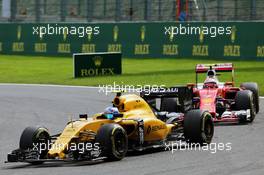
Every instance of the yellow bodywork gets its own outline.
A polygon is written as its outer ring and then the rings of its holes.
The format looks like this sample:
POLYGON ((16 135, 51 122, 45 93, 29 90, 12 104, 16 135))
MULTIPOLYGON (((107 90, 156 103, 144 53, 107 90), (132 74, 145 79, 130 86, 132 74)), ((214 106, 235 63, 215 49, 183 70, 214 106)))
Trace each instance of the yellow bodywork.
MULTIPOLYGON (((106 119, 102 119, 102 113, 95 114, 91 120, 82 119, 76 120, 78 121, 69 122, 61 134, 56 140, 52 146, 48 153, 48 158, 53 158, 57 157, 61 159, 65 158, 65 150, 67 150, 67 146, 71 143, 73 139, 79 137, 81 132, 86 131, 91 131, 96 134, 99 128, 103 125, 109 123, 116 123, 120 125, 127 131, 128 139, 133 140, 138 140, 137 123, 137 119, 142 119, 144 123, 144 141, 147 142, 164 140, 168 135, 176 124, 167 124, 157 118, 150 107, 145 100, 138 96, 133 94, 123 95, 119 97, 115 97, 113 103, 119 110, 119 111, 123 116, 112 120, 106 119)), ((87 141, 95 138, 86 137, 87 141)))

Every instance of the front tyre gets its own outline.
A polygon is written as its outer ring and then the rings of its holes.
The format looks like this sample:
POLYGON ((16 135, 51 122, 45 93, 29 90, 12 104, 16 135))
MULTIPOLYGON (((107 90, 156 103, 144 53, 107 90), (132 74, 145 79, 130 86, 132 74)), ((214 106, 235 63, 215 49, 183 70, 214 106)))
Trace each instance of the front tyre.
POLYGON ((103 156, 107 157, 107 159, 111 161, 115 161, 120 160, 124 158, 127 152, 128 148, 128 140, 126 132, 120 125, 116 124, 104 124, 98 131, 96 137, 96 142, 100 144, 101 151, 101 156, 103 156))
POLYGON ((192 143, 207 144, 211 143, 212 138, 214 133, 214 126, 211 114, 208 112, 197 109, 198 110, 194 110, 188 111, 184 118, 184 135, 187 142, 192 143))
POLYGON ((253 100, 256 114, 257 113, 259 112, 259 91, 258 84, 253 82, 245 82, 247 83, 243 83, 239 86, 242 88, 248 90, 250 90, 253 94, 254 99, 253 100))
MULTIPOLYGON (((253 122, 253 121, 255 117, 256 113, 254 105, 254 99, 252 91, 248 90, 241 90, 243 91, 238 91, 235 98, 235 102, 236 110, 250 110, 250 117, 249 122, 253 122)), ((240 122, 245 122, 249 121, 245 118, 246 119, 241 119, 242 121, 240 122)))
MULTIPOLYGON (((48 152, 49 145, 48 145, 50 141, 50 135, 48 131, 45 127, 29 127, 25 128, 21 135, 19 145, 20 150, 31 150, 37 152, 39 156, 38 158, 41 159, 45 158, 48 152)), ((30 162, 29 160, 29 163, 34 164, 40 164, 44 162, 42 161, 34 161, 30 162)))

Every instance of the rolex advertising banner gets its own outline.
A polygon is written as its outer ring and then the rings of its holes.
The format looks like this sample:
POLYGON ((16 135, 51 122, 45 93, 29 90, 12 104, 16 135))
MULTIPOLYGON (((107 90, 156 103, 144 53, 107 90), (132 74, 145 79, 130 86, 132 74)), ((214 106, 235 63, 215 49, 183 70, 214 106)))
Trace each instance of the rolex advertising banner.
POLYGON ((0 54, 38 55, 61 56, 70 56, 74 53, 118 52, 121 52, 123 57, 130 58, 147 58, 151 57, 162 58, 172 57, 173 58, 192 58, 222 58, 226 59, 230 58, 243 59, 264 59, 264 22, 192 22, 188 23, 166 22, 161 22, 141 23, 77 23, 43 23, 21 24, 0 24, 0 54))
POLYGON ((121 53, 116 53, 112 52, 114 53, 83 53, 73 54, 74 78, 80 77, 99 76, 121 74, 122 72, 121 61, 121 57, 122 57, 121 53))

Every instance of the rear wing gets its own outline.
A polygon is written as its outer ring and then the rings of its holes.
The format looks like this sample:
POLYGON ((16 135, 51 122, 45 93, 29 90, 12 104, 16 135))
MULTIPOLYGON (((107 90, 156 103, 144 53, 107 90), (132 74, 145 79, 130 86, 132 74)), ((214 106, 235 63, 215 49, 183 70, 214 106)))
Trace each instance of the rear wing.
POLYGON ((141 92, 140 95, 140 96, 144 98, 144 97, 149 98, 159 98, 168 97, 166 98, 173 97, 179 97, 183 98, 183 97, 192 95, 192 89, 186 86, 174 86, 176 87, 164 88, 154 89, 149 89, 141 92))
POLYGON ((218 63, 214 64, 197 64, 196 66, 196 70, 195 68, 196 73, 204 73, 211 69, 215 70, 217 72, 231 72, 235 69, 234 68, 232 63, 218 63))
POLYGON ((156 99, 160 98, 161 100, 165 98, 177 98, 179 108, 180 112, 185 112, 191 109, 192 107, 193 93, 193 89, 189 87, 185 86, 174 86, 176 87, 165 88, 155 89, 151 89, 146 91, 142 91, 140 94, 140 95, 147 103, 153 107, 156 105, 156 99))
POLYGON ((232 63, 217 63, 215 64, 197 64, 195 69, 196 75, 196 86, 197 88, 198 80, 198 74, 201 73, 206 73, 208 70, 212 69, 216 71, 217 72, 232 72, 232 83, 234 83, 234 67, 232 63))

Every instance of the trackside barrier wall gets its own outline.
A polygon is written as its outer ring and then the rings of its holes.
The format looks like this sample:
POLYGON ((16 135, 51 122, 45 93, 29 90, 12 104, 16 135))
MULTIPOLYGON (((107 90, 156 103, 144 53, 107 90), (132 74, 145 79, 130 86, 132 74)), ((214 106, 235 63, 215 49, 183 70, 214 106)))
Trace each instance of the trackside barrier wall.
POLYGON ((32 55, 63 56, 72 56, 73 53, 113 52, 122 52, 123 57, 139 58, 154 57, 158 58, 167 57, 179 58, 181 57, 214 58, 253 59, 260 59, 264 60, 264 22, 212 22, 174 23, 155 22, 151 23, 77 23, 51 23, 49 25, 55 27, 66 26, 70 28, 73 26, 77 28, 91 26, 94 32, 94 28, 98 27, 99 34, 89 34, 82 37, 78 34, 74 35, 74 30, 71 35, 64 32, 60 34, 48 35, 41 36, 34 33, 33 27, 48 26, 47 23, 14 24, 4 23, 0 24, 0 54, 32 55), (204 33, 185 35, 166 33, 166 30, 172 26, 180 28, 180 26, 191 27, 227 27, 231 27, 231 33, 220 35, 213 37, 204 33))

